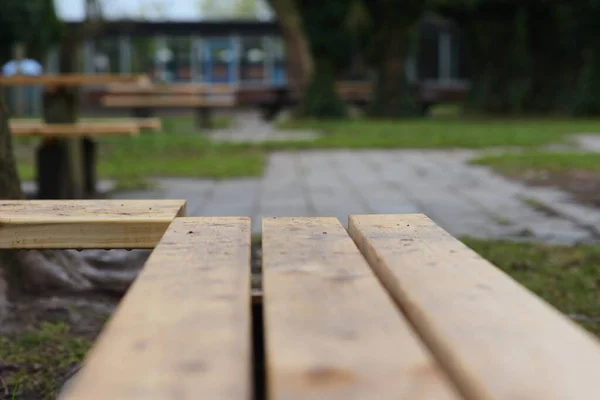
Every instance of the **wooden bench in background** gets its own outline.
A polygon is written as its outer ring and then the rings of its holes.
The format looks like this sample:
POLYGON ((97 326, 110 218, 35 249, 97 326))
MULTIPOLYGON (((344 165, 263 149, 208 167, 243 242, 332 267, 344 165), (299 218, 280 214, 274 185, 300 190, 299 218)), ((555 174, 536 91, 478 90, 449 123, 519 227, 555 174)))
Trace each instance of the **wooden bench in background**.
POLYGON ((146 130, 157 131, 162 129, 162 123, 160 119, 156 118, 122 119, 100 120, 91 120, 81 119, 77 124, 48 124, 38 120, 16 119, 10 119, 10 127, 13 135, 24 136, 62 136, 81 135, 86 136, 88 133, 96 135, 122 133, 138 134, 142 130, 146 130))
POLYGON ((212 128, 212 111, 216 109, 233 108, 236 104, 236 88, 231 85, 179 84, 144 84, 130 85, 121 84, 109 86, 101 100, 103 106, 109 108, 124 108, 131 109, 135 117, 148 117, 152 115, 154 110, 163 108, 188 109, 195 109, 197 113, 197 123, 200 128, 212 128))
MULTIPOLYGON (((502 400, 511 399, 550 400, 595 399, 600 391, 600 341, 459 242, 423 215, 374 215, 350 216, 348 233, 336 218, 271 218, 263 220, 262 302, 251 305, 250 278, 251 219, 242 217, 174 217, 170 224, 146 264, 85 360, 85 365, 63 399, 167 399, 176 398, 229 399, 355 399, 502 400)), ((11 211, 0 202, 0 237, 28 237, 27 223, 11 223, 11 211)), ((99 248, 106 248, 111 225, 123 201, 104 202, 103 210, 95 210, 96 221, 108 215, 106 227, 96 243, 99 248)), ((83 244, 75 229, 62 229, 61 243, 83 244)), ((84 226, 57 207, 47 208, 55 219, 84 226)), ((145 230, 140 229, 129 234, 130 243, 145 230)), ((17 249, 23 242, 0 240, 17 249)), ((34 216, 36 203, 23 203, 34 216)), ((85 243, 89 249, 94 246, 92 235, 85 243)), ((78 203, 64 202, 66 208, 78 203)))
POLYGON ((97 155, 96 143, 93 138, 108 136, 119 136, 123 135, 134 136, 139 134, 143 126, 157 127, 155 121, 145 122, 131 121, 85 122, 79 122, 75 124, 49 124, 33 121, 14 121, 10 120, 11 133, 16 137, 39 137, 44 139, 39 145, 36 156, 38 199, 53 199, 68 198, 74 186, 82 186, 85 197, 93 197, 96 193, 97 177, 96 173, 97 155), (81 138, 81 157, 75 157, 63 140, 58 140, 65 139, 81 138), (82 182, 74 182, 80 178, 82 182))

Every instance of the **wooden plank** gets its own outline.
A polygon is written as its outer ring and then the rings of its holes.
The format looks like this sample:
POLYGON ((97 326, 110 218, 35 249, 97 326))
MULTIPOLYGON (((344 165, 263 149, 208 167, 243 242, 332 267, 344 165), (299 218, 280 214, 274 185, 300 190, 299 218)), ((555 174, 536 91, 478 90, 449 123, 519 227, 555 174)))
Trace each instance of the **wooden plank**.
POLYGON ((188 96, 184 95, 170 96, 158 96, 154 97, 146 96, 124 95, 107 95, 102 98, 102 104, 106 107, 163 107, 167 108, 174 107, 230 107, 235 105, 235 99, 227 97, 222 98, 218 97, 212 98, 206 98, 198 96, 188 96))
POLYGON ((250 261, 250 218, 213 218, 178 218, 173 222, 109 322, 85 361, 85 366, 64 399, 104 400, 109 399, 174 399, 251 400, 250 261))
MULTIPOLYGON (((162 120, 158 118, 104 118, 100 119, 88 118, 81 118, 76 126, 86 127, 91 126, 95 128, 102 126, 108 127, 109 133, 115 129, 119 129, 127 127, 127 133, 135 133, 130 131, 136 129, 131 127, 137 125, 139 129, 158 130, 162 129, 162 120)), ((10 118, 10 126, 14 135, 14 130, 26 130, 32 127, 39 129, 44 126, 55 126, 55 124, 45 124, 41 119, 22 119, 10 118)), ((66 125, 72 127, 72 124, 66 125)))
POLYGON ((382 215, 350 216, 348 230, 396 302, 400 304, 416 329, 467 399, 490 400, 522 399, 537 400, 596 399, 600 390, 600 343, 581 328, 440 228, 423 214, 409 215, 382 215))
POLYGON ((76 124, 49 124, 38 122, 22 122, 10 121, 10 126, 12 134, 18 136, 44 136, 59 137, 63 136, 67 137, 78 136, 95 136, 118 135, 124 134, 131 135, 139 135, 141 123, 133 121, 129 122, 80 122, 76 124))
POLYGON ((0 76, 0 85, 5 86, 72 86, 99 85, 111 83, 128 83, 135 82, 141 79, 141 75, 112 75, 108 74, 104 75, 78 74, 64 74, 62 75, 51 75, 29 76, 22 75, 6 76, 0 76))
POLYGON ((185 214, 185 200, 25 200, 21 201, 7 200, 0 200, 0 249, 57 249, 62 248, 87 249, 91 248, 110 249, 154 248, 174 218, 185 214))
POLYGON ((190 84, 112 84, 108 86, 107 91, 108 94, 179 94, 234 94, 237 90, 235 86, 227 84, 216 84, 212 85, 188 83, 190 84))
POLYGON ((265 340, 268 390, 270 400, 317 399, 381 399, 425 400, 458 399, 440 369, 395 306, 338 220, 334 218, 272 218, 263 220, 263 301, 266 336, 265 340))

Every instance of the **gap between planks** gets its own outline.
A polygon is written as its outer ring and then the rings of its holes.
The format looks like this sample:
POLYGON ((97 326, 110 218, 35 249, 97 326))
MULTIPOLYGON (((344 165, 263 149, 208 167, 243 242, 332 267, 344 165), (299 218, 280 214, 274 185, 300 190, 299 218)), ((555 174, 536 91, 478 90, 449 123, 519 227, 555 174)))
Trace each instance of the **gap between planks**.
POLYGON ((344 228, 336 218, 263 218, 262 255, 263 314, 265 323, 266 378, 269 400, 352 399, 455 400, 459 399, 450 382, 385 291, 344 228))

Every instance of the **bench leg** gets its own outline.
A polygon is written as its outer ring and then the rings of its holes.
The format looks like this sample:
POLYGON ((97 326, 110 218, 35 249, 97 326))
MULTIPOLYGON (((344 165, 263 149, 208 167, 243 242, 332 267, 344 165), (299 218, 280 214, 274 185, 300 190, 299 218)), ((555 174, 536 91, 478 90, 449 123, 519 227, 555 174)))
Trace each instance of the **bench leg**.
POLYGON ((96 142, 91 138, 86 137, 82 141, 83 164, 84 178, 84 198, 94 198, 97 194, 96 190, 97 184, 96 163, 97 159, 96 142))
POLYGON ((67 199, 69 195, 67 173, 67 148, 64 141, 56 140, 44 141, 38 148, 36 156, 38 198, 45 200, 67 199))
POLYGON ((201 107, 196 110, 198 111, 197 112, 196 125, 198 129, 210 129, 213 127, 212 122, 212 113, 210 108, 205 107, 201 107))

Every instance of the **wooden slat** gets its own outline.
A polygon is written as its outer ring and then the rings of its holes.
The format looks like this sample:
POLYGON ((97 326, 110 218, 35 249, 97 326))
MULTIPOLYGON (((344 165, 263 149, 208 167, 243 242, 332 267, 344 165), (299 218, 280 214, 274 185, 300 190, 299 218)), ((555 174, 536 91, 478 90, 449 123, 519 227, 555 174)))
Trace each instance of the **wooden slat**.
POLYGON ((65 400, 154 399, 251 400, 250 263, 250 247, 251 239, 249 218, 214 218, 178 218, 173 222, 109 322, 85 361, 85 365, 73 386, 65 396, 65 400))
POLYGON ((6 76, 0 76, 0 85, 5 86, 35 86, 39 85, 48 86, 73 86, 96 85, 112 83, 127 83, 136 82, 142 78, 138 75, 112 75, 108 74, 104 75, 78 74, 66 74, 62 75, 51 75, 29 76, 22 75, 6 76))
POLYGON ((424 215, 391 215, 351 216, 349 222, 349 231, 394 299, 399 303, 417 330, 460 389, 466 399, 489 400, 523 399, 534 400, 557 400, 598 398, 600 391, 600 343, 589 334, 440 228, 424 215))
MULTIPOLYGON (((80 118, 79 125, 109 124, 113 125, 117 124, 121 125, 124 124, 130 125, 131 124, 136 124, 140 129, 157 130, 162 129, 162 121, 158 118, 104 118, 100 119, 96 118, 80 118)), ((10 123, 11 129, 23 128, 32 126, 37 127, 45 124, 43 120, 39 119, 25 119, 11 118, 10 123)))
POLYGON ((67 136, 95 136, 118 135, 124 134, 129 135, 137 135, 140 131, 140 123, 136 122, 81 122, 74 124, 51 124, 31 122, 20 122, 10 121, 11 134, 19 136, 50 136, 54 137, 67 136))
POLYGON ((230 107, 235 105, 235 99, 231 98, 206 98, 198 96, 188 96, 184 95, 170 96, 158 96, 154 97, 129 95, 107 95, 102 98, 102 104, 106 107, 194 107, 230 107))
POLYGON ((207 85, 207 84, 192 84, 112 84, 108 86, 107 93, 112 94, 135 94, 139 93, 164 94, 234 94, 237 88, 232 85, 224 84, 207 85))
POLYGON ((334 218, 275 218, 263 220, 263 302, 265 323, 267 372, 270 400, 315 399, 342 400, 359 399, 429 400, 458 399, 440 370, 390 299, 338 220, 334 218))
POLYGON ((185 200, 26 200, 20 201, 0 200, 0 249, 47 249, 70 248, 75 249, 98 248, 102 249, 133 248, 154 248, 174 218, 185 214, 185 200))

